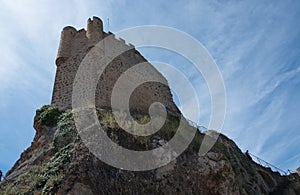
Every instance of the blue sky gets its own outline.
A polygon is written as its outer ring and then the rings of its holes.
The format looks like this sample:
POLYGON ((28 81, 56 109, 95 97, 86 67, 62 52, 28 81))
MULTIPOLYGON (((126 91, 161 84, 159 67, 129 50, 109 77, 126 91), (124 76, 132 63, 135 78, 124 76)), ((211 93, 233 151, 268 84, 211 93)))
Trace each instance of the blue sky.
MULTIPOLYGON (((32 126, 35 110, 45 104, 50 103, 55 73, 55 59, 61 31, 64 26, 71 25, 78 29, 85 28, 87 19, 95 15, 103 18, 107 31, 106 18, 110 19, 110 31, 114 32, 138 25, 165 25, 184 31, 199 40, 208 50, 218 65, 223 76, 227 95, 227 114, 222 132, 235 141, 243 151, 247 150, 269 162, 285 170, 289 169, 294 170, 300 165, 300 122, 300 57, 300 1, 196 1, 87 1, 83 0, 71 1, 21 1, 0 0, 0 42, 0 83, 0 169, 5 172, 11 168, 22 152, 30 145, 35 133, 32 126)), ((201 110, 201 124, 207 125, 210 112, 210 99, 205 82, 200 76, 194 75, 193 69, 187 69, 188 62, 168 52, 159 52, 143 49, 143 54, 150 60, 158 60, 175 65, 185 73, 193 84, 197 88, 201 110)), ((170 79, 171 88, 174 80, 170 79)))

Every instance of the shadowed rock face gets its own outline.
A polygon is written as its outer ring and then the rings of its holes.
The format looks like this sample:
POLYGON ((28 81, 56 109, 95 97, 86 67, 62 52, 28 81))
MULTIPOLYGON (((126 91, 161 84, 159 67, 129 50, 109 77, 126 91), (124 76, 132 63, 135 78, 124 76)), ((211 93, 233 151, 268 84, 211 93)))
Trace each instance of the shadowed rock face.
MULTIPOLYGON (((154 194, 158 193, 165 194, 270 194, 297 194, 300 189, 300 177, 296 174, 282 176, 277 172, 272 172, 272 170, 261 166, 252 161, 243 154, 233 141, 221 135, 213 148, 204 156, 199 156, 197 152, 204 135, 198 132, 194 140, 184 153, 179 156, 176 160, 163 167, 154 170, 138 172, 125 171, 109 166, 90 153, 77 134, 71 112, 57 112, 48 106, 39 110, 35 118, 34 126, 36 130, 36 135, 32 144, 21 156, 14 166, 7 174, 1 185, 1 194, 38 194, 43 193, 48 194, 52 192, 59 194, 112 194, 119 193, 134 194, 141 193, 154 194)), ((176 127, 176 118, 170 118, 158 133, 145 139, 135 137, 125 133, 115 122, 110 120, 111 112, 102 108, 98 113, 100 122, 109 137, 120 145, 125 145, 129 148, 137 150, 151 149, 162 145, 172 137, 174 132, 168 131, 176 127)))

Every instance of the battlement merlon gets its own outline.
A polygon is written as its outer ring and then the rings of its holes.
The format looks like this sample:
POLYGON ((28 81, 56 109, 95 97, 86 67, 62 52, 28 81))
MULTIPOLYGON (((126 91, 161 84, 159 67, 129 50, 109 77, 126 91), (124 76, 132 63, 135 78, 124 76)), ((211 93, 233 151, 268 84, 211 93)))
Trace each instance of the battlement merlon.
POLYGON ((95 45, 96 44, 101 40, 104 38, 103 25, 103 23, 101 19, 97 17, 94 16, 92 20, 89 18, 87 22, 87 30, 86 35, 89 40, 91 46, 95 45))

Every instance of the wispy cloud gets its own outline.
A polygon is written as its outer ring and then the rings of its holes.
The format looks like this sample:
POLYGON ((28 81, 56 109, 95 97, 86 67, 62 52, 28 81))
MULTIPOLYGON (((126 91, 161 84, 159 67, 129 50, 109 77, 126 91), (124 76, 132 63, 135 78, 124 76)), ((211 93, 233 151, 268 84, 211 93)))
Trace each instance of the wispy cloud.
POLYGON ((45 1, 41 2, 30 0, 28 1, 0 1, 0 24, 3 28, 1 29, 0 36, 1 45, 0 46, 1 59, 0 66, 0 80, 1 84, 0 89, 0 116, 3 121, 0 126, 0 143, 2 143, 0 150, 1 156, 6 158, 0 158, 0 169, 6 171, 19 156, 22 151, 31 143, 34 133, 32 126, 34 113, 37 108, 44 104, 49 104, 54 80, 55 70, 55 65, 54 63, 61 31, 64 26, 72 25, 78 28, 82 28, 88 18, 96 14, 104 18, 109 11, 110 6, 110 2, 101 1, 101 7, 98 1, 93 1, 86 5, 86 1, 73 1, 72 3, 67 1, 45 1))
MULTIPOLYGON (((32 128, 32 116, 36 108, 43 104, 49 103, 54 80, 55 68, 54 62, 59 41, 60 31, 64 26, 71 25, 79 29, 85 26, 86 18, 96 15, 103 19, 107 30, 106 19, 109 16, 111 32, 138 25, 155 24, 171 26, 187 32, 203 43, 216 61, 220 68, 225 81, 228 104, 224 132, 235 140, 242 149, 247 149, 276 164, 282 165, 286 168, 295 169, 300 158, 295 148, 299 148, 299 115, 300 103, 296 103, 300 96, 299 88, 300 46, 300 24, 298 20, 300 16, 299 5, 298 1, 280 1, 271 3, 262 3, 258 1, 175 1, 171 3, 162 1, 93 1, 88 2, 81 0, 71 1, 23 1, 0 1, 0 24, 2 28, 0 34, 1 45, 0 80, 1 84, 0 89, 0 116, 5 122, 1 123, 0 143, 4 144, 0 149, 0 153, 9 156, 9 160, 1 158, 0 164, 11 164, 18 156, 22 149, 30 144, 34 132, 32 128)), ((156 53, 144 52, 150 60, 164 60, 182 70, 196 89, 199 99, 201 116, 200 122, 206 125, 209 119, 211 102, 207 87, 203 78, 185 61, 168 54, 164 56, 156 53)), ((182 103, 192 108, 188 101, 182 103)))

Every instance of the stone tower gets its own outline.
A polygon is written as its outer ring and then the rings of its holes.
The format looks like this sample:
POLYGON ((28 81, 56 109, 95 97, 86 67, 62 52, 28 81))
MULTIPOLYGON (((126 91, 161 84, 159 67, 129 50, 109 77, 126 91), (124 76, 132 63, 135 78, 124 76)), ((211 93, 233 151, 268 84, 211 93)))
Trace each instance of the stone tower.
MULTIPOLYGON (((147 71, 137 73, 140 75, 150 74, 155 77, 165 81, 167 83, 166 79, 134 48, 131 44, 127 45, 124 40, 115 38, 113 34, 109 32, 107 33, 103 31, 103 23, 99 17, 93 17, 93 19, 88 19, 87 24, 87 30, 83 29, 77 30, 73 27, 68 26, 64 28, 61 33, 61 37, 56 62, 57 69, 51 104, 62 110, 71 109, 72 107, 72 96, 73 84, 76 73, 80 64, 90 49, 94 46, 101 40, 111 35, 110 41, 116 43, 121 47, 130 47, 130 49, 113 59, 108 65, 101 76, 97 84, 95 97, 96 107, 103 107, 110 108, 111 104, 111 95, 113 87, 119 77, 128 69, 139 63, 146 63, 147 67, 147 71)), ((167 112, 172 115, 179 115, 180 112, 174 102, 168 85, 156 82, 147 82, 137 87, 133 92, 130 97, 129 105, 131 110, 135 110, 147 112, 150 105, 154 102, 160 102, 167 108, 167 112)), ((105 47, 110 47, 111 44, 106 44, 105 47)))

